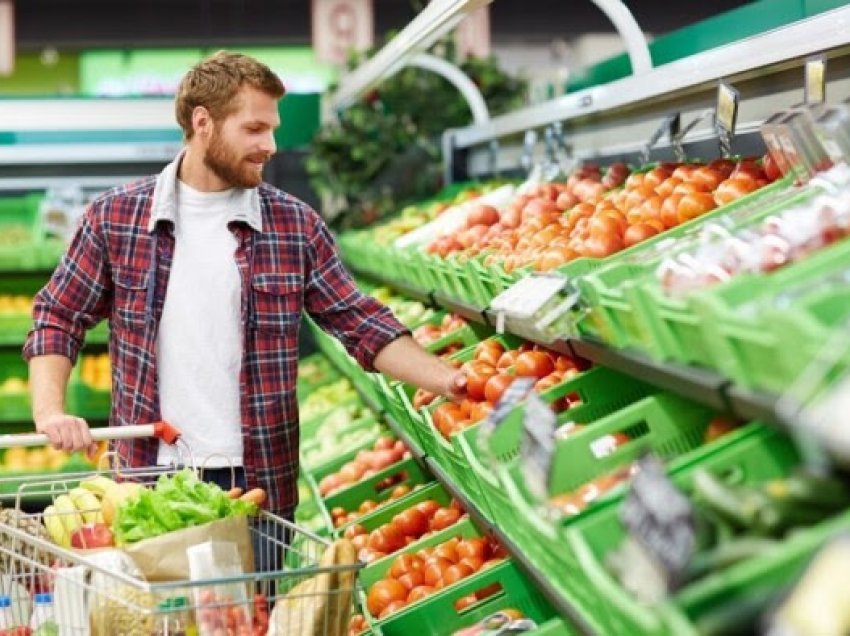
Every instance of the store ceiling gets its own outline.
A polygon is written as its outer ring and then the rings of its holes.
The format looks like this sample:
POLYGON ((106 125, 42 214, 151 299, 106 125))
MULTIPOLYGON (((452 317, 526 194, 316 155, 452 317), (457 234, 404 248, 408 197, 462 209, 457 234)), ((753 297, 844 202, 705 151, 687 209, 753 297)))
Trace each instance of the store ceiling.
MULTIPOLYGON (((309 0, 133 0, 16 0, 16 31, 18 49, 33 50, 49 46, 72 49, 106 47, 193 46, 240 44, 307 44, 310 38, 309 0)), ((545 42, 589 32, 610 31, 611 25, 600 11, 588 0, 497 0, 492 4, 491 23, 495 42, 545 42)), ((657 35, 748 3, 744 0, 708 0, 676 3, 673 11, 670 0, 633 0, 627 3, 644 30, 657 35)), ((374 0, 377 34, 403 27, 414 15, 413 4, 407 0, 374 0)))

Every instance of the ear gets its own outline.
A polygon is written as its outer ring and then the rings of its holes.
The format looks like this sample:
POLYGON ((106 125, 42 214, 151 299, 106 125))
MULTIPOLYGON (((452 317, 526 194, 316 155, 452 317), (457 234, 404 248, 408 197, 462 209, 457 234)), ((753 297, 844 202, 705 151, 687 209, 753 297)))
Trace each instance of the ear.
POLYGON ((205 138, 209 136, 212 130, 213 122, 209 112, 204 106, 196 106, 192 113, 192 124, 195 134, 205 138))

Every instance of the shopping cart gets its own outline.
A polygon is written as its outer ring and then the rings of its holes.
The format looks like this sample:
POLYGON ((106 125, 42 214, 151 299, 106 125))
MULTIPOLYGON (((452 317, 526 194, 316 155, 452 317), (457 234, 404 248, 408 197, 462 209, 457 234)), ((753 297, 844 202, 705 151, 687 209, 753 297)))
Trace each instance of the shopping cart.
MULTIPOLYGON (((147 582, 138 576, 133 561, 120 549, 81 551, 56 545, 45 529, 45 512, 25 513, 20 504, 27 496, 56 497, 71 491, 80 481, 102 475, 120 482, 134 482, 145 486, 177 471, 174 467, 126 468, 113 461, 111 467, 102 465, 89 472, 39 478, 19 485, 14 507, 0 510, 0 596, 11 597, 11 610, 5 613, 17 625, 28 625, 34 598, 44 602, 52 593, 52 615, 59 632, 60 636, 135 636, 174 635, 229 636, 346 634, 353 601, 358 563, 337 564, 336 545, 265 510, 248 520, 256 564, 252 572, 194 580, 147 582)), ((180 433, 166 424, 92 429, 95 441, 147 437, 154 437, 177 444, 180 433)), ((48 440, 42 434, 0 435, 0 447, 44 445, 48 440)), ((11 626, 0 623, 0 636, 11 626)))

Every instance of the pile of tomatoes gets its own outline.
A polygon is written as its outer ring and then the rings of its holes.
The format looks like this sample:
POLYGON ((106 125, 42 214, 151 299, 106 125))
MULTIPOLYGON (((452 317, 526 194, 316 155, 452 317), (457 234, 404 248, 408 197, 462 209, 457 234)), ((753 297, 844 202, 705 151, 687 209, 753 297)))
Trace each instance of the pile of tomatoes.
MULTIPOLYGON (((554 352, 536 344, 524 343, 515 349, 507 348, 497 339, 481 341, 475 348, 472 359, 460 366, 467 379, 467 398, 459 402, 445 402, 434 408, 431 417, 435 427, 446 438, 486 418, 512 382, 519 377, 535 378, 534 390, 541 393, 579 374, 579 364, 571 357, 554 352)), ((569 395, 556 401, 552 406, 558 412, 576 405, 579 398, 575 395, 569 395)), ((435 400, 434 396, 423 391, 417 391, 413 402, 414 408, 422 408, 435 400)))
MULTIPOLYGON (((382 619, 410 604, 415 603, 480 571, 500 563, 508 555, 501 545, 488 537, 475 537, 467 538, 455 537, 432 548, 425 548, 414 553, 405 553, 395 558, 385 577, 372 585, 367 594, 367 608, 372 616, 382 619)), ((497 592, 500 588, 495 584, 459 600, 455 606, 459 610, 497 592)))
POLYGON ((367 499, 360 503, 356 510, 348 511, 344 508, 340 506, 332 508, 330 512, 332 519, 334 528, 339 528, 355 521, 362 516, 391 503, 415 490, 422 488, 421 484, 416 485, 412 490, 410 486, 405 484, 401 484, 392 489, 388 498, 382 502, 377 502, 371 499, 367 499))
POLYGON ((500 265, 508 273, 518 268, 530 266, 539 271, 548 271, 580 257, 603 258, 643 241, 759 189, 780 175, 768 158, 762 164, 750 158, 736 163, 724 158, 706 164, 661 164, 648 172, 631 174, 624 164, 613 164, 602 178, 597 167, 591 165, 564 183, 538 184, 517 197, 502 211, 486 205, 478 206, 470 215, 466 229, 452 236, 441 237, 428 246, 427 251, 443 257, 454 253, 464 258, 483 255, 485 265, 500 265), (611 191, 622 183, 626 181, 623 188, 611 191))
POLYGON ((410 453, 401 440, 396 440, 391 437, 381 437, 376 442, 371 450, 361 450, 353 460, 346 463, 336 472, 322 478, 318 485, 321 496, 326 497, 369 477, 400 461, 411 457, 410 453))
POLYGON ((344 536, 349 539, 358 551, 358 559, 365 563, 370 563, 404 548, 414 542, 450 527, 466 516, 459 503, 455 499, 447 506, 441 506, 436 500, 430 499, 416 504, 394 516, 391 521, 369 532, 362 525, 354 524, 346 529, 344 536))
POLYGON ((467 322, 461 317, 456 314, 450 314, 445 316, 439 324, 424 324, 413 330, 412 335, 417 342, 424 347, 466 326, 467 322))

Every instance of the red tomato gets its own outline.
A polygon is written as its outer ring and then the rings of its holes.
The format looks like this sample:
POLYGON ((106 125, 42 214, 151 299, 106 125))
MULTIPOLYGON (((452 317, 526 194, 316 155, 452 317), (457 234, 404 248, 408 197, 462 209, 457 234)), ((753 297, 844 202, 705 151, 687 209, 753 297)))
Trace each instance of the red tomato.
POLYGON ((442 508, 436 511, 430 522, 430 529, 436 531, 442 530, 456 523, 461 518, 461 512, 452 508, 442 508))
POLYGON ((714 193, 714 200, 717 205, 724 205, 736 200, 752 192, 758 188, 758 184, 750 178, 745 177, 735 177, 728 179, 719 185, 717 189, 714 193))
POLYGON ((346 529, 344 533, 344 538, 351 539, 357 536, 366 534, 367 532, 363 526, 359 524, 353 524, 346 529))
POLYGON ((435 589, 431 586, 424 585, 420 585, 412 589, 409 594, 407 598, 408 605, 423 599, 430 595, 434 593, 435 589))
POLYGON ((416 508, 430 521, 430 520, 436 512, 441 507, 439 503, 433 499, 429 499, 416 504, 416 508))
POLYGON ((504 373, 492 376, 485 385, 485 399, 490 403, 494 405, 498 402, 504 392, 510 385, 516 377, 504 373))
POLYGON ((404 536, 418 537, 428 530, 428 519, 422 512, 414 507, 406 510, 393 517, 393 521, 397 526, 404 536))
POLYGON ((629 227, 624 236, 624 243, 625 247, 629 247, 648 239, 658 234, 658 231, 652 226, 645 223, 639 223, 629 227))
POLYGON ((424 567, 422 559, 415 555, 411 554, 403 554, 395 558, 388 572, 389 576, 393 578, 397 578, 412 571, 422 571, 424 567))
POLYGON ((490 226, 498 222, 500 217, 499 211, 494 207, 489 205, 481 204, 474 207, 469 213, 467 219, 467 225, 470 227, 477 225, 481 225, 490 226))
POLYGON ((666 198, 662 204, 659 218, 665 228, 671 228, 679 224, 678 211, 679 204, 684 195, 680 194, 671 194, 666 198))
POLYGON ((713 191, 725 178, 723 174, 708 166, 702 166, 693 172, 690 180, 707 192, 713 191))
POLYGON ((500 583, 494 583, 477 591, 475 595, 478 600, 482 600, 489 597, 494 595, 503 589, 500 583))
POLYGON ((396 579, 409 591, 420 585, 424 584, 424 570, 420 569, 418 570, 412 570, 403 574, 396 579))
POLYGON ((408 595, 408 592, 401 583, 394 579, 383 579, 376 582, 369 591, 367 597, 367 607, 370 613, 374 616, 379 616, 383 612, 385 608, 395 601, 405 601, 408 595))
POLYGON ((677 214, 680 223, 684 223, 701 215, 715 208, 716 204, 712 195, 706 192, 695 192, 687 195, 682 198, 679 204, 677 214))
POLYGON ((465 557, 460 559, 458 563, 465 565, 471 568, 474 573, 480 570, 483 565, 484 561, 481 557, 465 557))
POLYGON ((457 563, 459 559, 457 548, 456 544, 447 542, 436 547, 433 553, 435 557, 443 558, 453 563, 457 563))
POLYGON ((460 541, 457 548, 457 552, 460 558, 474 557, 484 559, 487 557, 487 540, 481 537, 476 537, 474 538, 470 538, 460 541))
POLYGON ((443 576, 443 579, 445 586, 449 586, 470 575, 474 572, 468 565, 455 564, 446 569, 443 576))
POLYGON ((531 351, 522 353, 517 357, 515 365, 516 371, 516 375, 522 377, 534 377, 539 379, 548 375, 554 371, 555 366, 551 356, 547 353, 538 351, 531 351))
POLYGON ((406 600, 397 600, 388 604, 377 618, 383 620, 391 614, 399 610, 407 605, 406 600))
POLYGON ((494 366, 496 365, 500 357, 504 352, 504 347, 498 342, 494 340, 485 340, 478 344, 474 351, 473 358, 490 364, 494 366))
POLYGON ((470 399, 479 401, 484 399, 484 390, 487 380, 497 373, 495 366, 484 360, 474 360, 463 365, 462 370, 466 376, 467 380, 467 393, 470 399))
POLYGON ((455 611, 461 612, 468 607, 478 602, 478 600, 475 594, 471 594, 460 598, 454 603, 455 611))
POLYGON ((519 354, 519 351, 505 351, 499 359, 496 366, 498 371, 504 371, 510 367, 513 366, 519 354))
POLYGON ((435 586, 443 580, 443 576, 446 569, 452 566, 451 562, 445 559, 432 557, 425 562, 424 575, 425 584, 431 586, 435 586))

